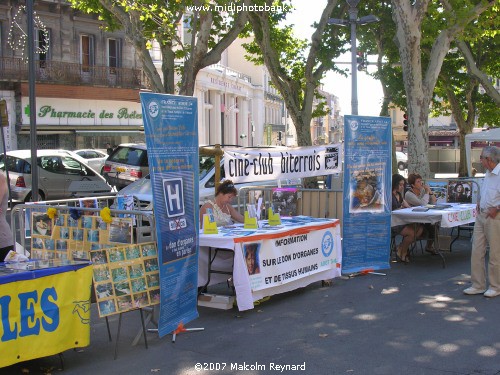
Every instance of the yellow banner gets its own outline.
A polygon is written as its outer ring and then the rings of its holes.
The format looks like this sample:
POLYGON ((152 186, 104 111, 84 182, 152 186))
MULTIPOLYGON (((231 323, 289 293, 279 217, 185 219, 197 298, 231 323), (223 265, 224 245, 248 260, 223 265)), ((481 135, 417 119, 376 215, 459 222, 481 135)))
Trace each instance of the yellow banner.
POLYGON ((92 267, 88 265, 80 269, 23 281, 17 281, 0 285, 0 367, 4 367, 15 363, 56 354, 72 348, 89 346, 90 340, 90 298, 92 274, 92 267))

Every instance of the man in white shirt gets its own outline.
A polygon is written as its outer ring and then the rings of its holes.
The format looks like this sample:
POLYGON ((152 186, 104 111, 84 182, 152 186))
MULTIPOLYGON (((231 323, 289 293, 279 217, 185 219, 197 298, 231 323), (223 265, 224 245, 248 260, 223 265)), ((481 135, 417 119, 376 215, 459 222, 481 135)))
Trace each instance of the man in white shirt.
POLYGON ((480 157, 482 166, 486 169, 484 181, 481 189, 480 200, 478 204, 478 213, 474 227, 472 254, 471 255, 471 276, 472 286, 463 291, 466 295, 482 294, 486 297, 495 297, 500 295, 500 185, 500 149, 494 146, 484 147, 480 157), (486 276, 486 267, 485 263, 486 253, 486 248, 489 243, 488 280, 486 276), (487 289, 487 281, 489 281, 489 286, 487 289))

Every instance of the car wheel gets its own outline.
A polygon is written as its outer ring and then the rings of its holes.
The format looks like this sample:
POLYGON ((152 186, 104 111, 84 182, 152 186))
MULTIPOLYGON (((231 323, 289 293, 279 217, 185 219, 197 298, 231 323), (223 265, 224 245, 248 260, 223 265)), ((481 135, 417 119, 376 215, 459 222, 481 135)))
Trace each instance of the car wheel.
POLYGON ((402 171, 403 170, 405 169, 405 164, 403 162, 399 162, 398 165, 398 169, 402 171))
MULTIPOLYGON (((43 201, 45 200, 45 196, 43 192, 41 191, 39 191, 38 196, 38 201, 43 201)), ((24 201, 25 203, 27 202, 31 202, 32 200, 32 194, 30 191, 26 197, 24 201)))

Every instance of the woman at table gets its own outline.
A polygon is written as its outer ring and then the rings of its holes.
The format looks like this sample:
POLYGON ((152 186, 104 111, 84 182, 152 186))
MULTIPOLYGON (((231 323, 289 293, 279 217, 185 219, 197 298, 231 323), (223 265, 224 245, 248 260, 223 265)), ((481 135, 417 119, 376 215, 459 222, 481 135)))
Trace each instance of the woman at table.
POLYGON ((7 183, 7 179, 4 173, 0 170, 0 262, 3 262, 9 251, 14 250, 13 235, 10 227, 6 219, 7 212, 8 208, 8 199, 9 195, 7 183))
MULTIPOLYGON (((410 206, 424 206, 428 204, 435 204, 437 200, 434 194, 428 185, 424 184, 422 177, 419 174, 413 173, 408 176, 408 181, 410 188, 405 194, 405 199, 410 206)), ((434 254, 439 254, 433 246, 435 235, 435 226, 432 224, 424 224, 424 235, 427 239, 425 251, 434 254)))
POLYGON ((217 188, 214 200, 208 200, 200 209, 200 225, 203 225, 203 214, 209 214, 207 210, 211 209, 217 226, 223 226, 233 224, 233 222, 244 222, 244 216, 239 213, 231 204, 232 200, 237 196, 237 190, 231 180, 225 180, 217 188))
MULTIPOLYGON (((402 225, 391 228, 392 234, 400 234, 403 238, 402 242, 397 247, 397 251, 396 253, 398 261, 401 261, 405 263, 409 262, 408 252, 409 246, 415 242, 418 237, 423 233, 423 226, 419 224, 408 224, 406 225, 402 225)), ((410 207, 410 205, 404 200, 403 195, 406 184, 406 181, 404 177, 398 174, 394 174, 392 178, 392 211, 410 207)))

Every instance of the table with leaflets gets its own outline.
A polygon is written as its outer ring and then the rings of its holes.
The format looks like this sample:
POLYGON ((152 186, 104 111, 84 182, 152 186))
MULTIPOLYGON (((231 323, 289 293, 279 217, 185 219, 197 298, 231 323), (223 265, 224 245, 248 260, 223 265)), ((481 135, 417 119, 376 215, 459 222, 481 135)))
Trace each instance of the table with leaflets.
POLYGON ((69 349, 88 346, 90 342, 90 298, 92 278, 92 268, 89 262, 83 262, 59 260, 33 260, 28 262, 12 263, 0 263, 0 354, 0 368, 20 362, 57 354, 69 349))
POLYGON ((439 228, 453 228, 472 223, 474 223, 478 214, 476 204, 446 203, 448 204, 442 204, 413 207, 392 211, 391 220, 391 226, 395 226, 418 223, 428 223, 436 226, 435 237, 435 242, 440 255, 443 261, 443 268, 445 264, 443 256, 439 250, 441 250, 439 239, 439 228))
POLYGON ((281 219, 281 225, 270 226, 267 221, 259 222, 259 229, 245 229, 242 223, 218 228, 218 234, 204 234, 202 230, 199 237, 200 251, 199 258, 198 287, 227 281, 228 275, 208 273, 210 269, 224 269, 232 274, 232 281, 234 285, 238 307, 240 311, 254 308, 254 302, 265 297, 297 289, 318 281, 327 280, 340 276, 341 272, 341 244, 340 223, 338 219, 327 219, 302 216, 296 216, 281 219), (209 252, 213 249, 227 249, 219 257, 215 258, 209 269, 209 252))

